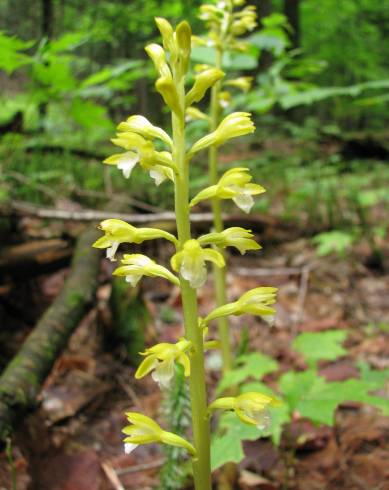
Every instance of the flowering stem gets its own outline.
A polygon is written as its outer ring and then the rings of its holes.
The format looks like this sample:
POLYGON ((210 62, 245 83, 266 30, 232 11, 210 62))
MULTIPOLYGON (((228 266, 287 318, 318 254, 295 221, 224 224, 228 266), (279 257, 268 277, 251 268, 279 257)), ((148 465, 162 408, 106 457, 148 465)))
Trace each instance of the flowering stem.
MULTIPOLYGON (((232 368, 232 355, 228 321, 226 316, 218 320, 218 327, 223 363, 223 371, 226 372, 232 368)), ((215 285, 217 307, 227 303, 226 284, 226 276, 225 269, 213 266, 213 274, 215 285)), ((219 97, 221 86, 221 82, 217 82, 212 88, 211 96, 210 131, 214 131, 217 127, 220 121, 220 106, 219 97)), ((216 185, 219 177, 217 168, 218 158, 218 148, 215 146, 211 146, 209 152, 209 177, 210 185, 216 185)), ((222 218, 221 201, 218 199, 212 199, 213 224, 216 233, 224 231, 224 224, 222 218)), ((222 58, 223 52, 221 46, 216 49, 216 57, 215 68, 221 69, 222 65, 222 58)), ((222 249, 218 249, 219 253, 223 253, 222 249)))
MULTIPOLYGON (((189 382, 192 416, 193 438, 197 456, 193 461, 194 481, 196 490, 211 490, 210 449, 210 430, 207 410, 204 359, 203 334, 198 324, 198 314, 196 290, 190 287, 190 283, 180 276, 180 283, 184 316, 185 330, 187 340, 191 341, 193 346, 193 353, 191 357, 191 370, 189 382)), ((184 117, 185 101, 184 78, 174 74, 174 81, 178 91, 179 103, 182 113, 182 117, 173 112, 172 120, 173 134, 173 158, 178 170, 175 176, 175 206, 178 240, 178 250, 182 249, 185 242, 191 238, 189 200, 189 170, 185 152, 185 122, 184 117)))

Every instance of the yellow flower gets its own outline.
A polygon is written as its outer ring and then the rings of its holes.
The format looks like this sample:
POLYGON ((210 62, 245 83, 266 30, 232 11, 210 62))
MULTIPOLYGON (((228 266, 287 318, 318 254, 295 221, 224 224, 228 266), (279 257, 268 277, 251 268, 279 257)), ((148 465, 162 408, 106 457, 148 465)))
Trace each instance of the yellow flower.
POLYGON ((250 89, 252 84, 253 78, 254 77, 247 76, 243 76, 232 80, 229 80, 224 83, 225 86, 229 86, 233 87, 238 88, 244 92, 248 92, 250 89))
POLYGON ((122 266, 118 267, 113 273, 113 275, 120 276, 124 276, 126 280, 131 286, 135 287, 143 276, 154 277, 162 277, 168 280, 174 284, 179 286, 179 281, 177 277, 164 267, 158 264, 147 256, 140 254, 125 254, 123 259, 121 262, 122 266))
POLYGON ((232 246, 238 249, 242 255, 248 250, 257 250, 262 247, 253 239, 253 235, 250 230, 247 230, 240 227, 231 227, 219 233, 211 233, 200 237, 198 240, 201 245, 206 245, 213 244, 220 248, 225 248, 228 246, 232 246))
MULTIPOLYGON (((167 178, 173 181, 174 175, 173 170, 175 167, 173 162, 171 153, 166 151, 156 151, 153 143, 147 140, 140 134, 136 132, 126 131, 117 133, 117 137, 111 140, 114 144, 123 148, 129 151, 119 154, 115 154, 107 158, 104 163, 117 166, 122 171, 125 178, 129 178, 134 167, 139 162, 142 167, 149 171, 151 177, 155 179, 157 185, 167 178)), ((139 130, 139 126, 132 119, 131 126, 137 125, 139 130)), ((159 129, 149 124, 154 128, 153 132, 159 129)), ((136 121, 139 123, 139 119, 136 121)))
POLYGON ((141 353, 145 358, 139 366, 135 374, 135 379, 141 379, 152 371, 152 377, 160 386, 165 388, 169 387, 171 379, 173 378, 175 372, 174 367, 174 363, 176 362, 182 365, 184 369, 184 373, 187 378, 190 374, 190 361, 188 355, 185 353, 192 347, 192 343, 185 339, 181 339, 176 343, 161 343, 154 346, 141 353))
POLYGON ((214 198, 221 199, 232 199, 238 207, 247 213, 250 211, 254 203, 252 196, 265 192, 265 189, 260 185, 251 183, 252 177, 249 173, 249 169, 237 167, 229 170, 223 174, 218 183, 199 192, 190 202, 190 206, 194 206, 201 201, 214 198))
POLYGON ((251 114, 244 112, 235 112, 225 117, 214 132, 211 133, 202 138, 193 145, 188 155, 191 156, 199 151, 211 146, 219 146, 229 139, 255 132, 255 126, 250 118, 251 114))
POLYGON ((194 85, 193 86, 186 96, 186 105, 191 106, 194 102, 198 102, 202 100, 207 90, 211 87, 222 78, 225 74, 221 70, 214 68, 210 68, 210 69, 203 71, 196 76, 194 85))
POLYGON ((186 109, 185 113, 187 122, 194 120, 204 120, 208 121, 210 120, 209 116, 204 113, 198 109, 194 107, 190 107, 186 109))
POLYGON ((174 83, 171 75, 170 75, 159 78, 155 84, 156 89, 161 95, 164 101, 169 108, 178 115, 181 116, 181 108, 179 102, 177 89, 174 83))
POLYGON ((167 232, 162 230, 151 228, 137 228, 119 219, 107 219, 100 223, 99 228, 104 232, 104 236, 98 239, 92 246, 96 248, 107 249, 106 252, 107 258, 113 261, 118 247, 122 243, 134 243, 139 244, 146 240, 161 238, 164 238, 176 244, 177 240, 174 236, 167 232))
POLYGON ((185 242, 182 250, 178 252, 172 257, 171 262, 172 268, 177 272, 179 271, 182 277, 189 282, 192 288, 199 288, 206 282, 207 272, 205 261, 210 261, 214 263, 220 268, 225 266, 225 262, 223 256, 218 252, 210 248, 203 249, 197 240, 192 239, 185 242))
POLYGON ((211 403, 208 410, 212 411, 216 409, 229 410, 233 410, 241 421, 247 424, 258 426, 258 429, 262 430, 268 427, 271 420, 270 415, 267 409, 271 407, 277 407, 282 403, 275 398, 258 392, 247 392, 235 397, 226 397, 220 398, 211 403))
POLYGON ((128 454, 134 450, 139 444, 161 443, 181 447, 185 449, 194 456, 196 453, 195 448, 187 441, 178 435, 165 431, 153 420, 151 418, 139 413, 133 412, 127 412, 126 416, 131 425, 127 426, 123 429, 123 433, 127 436, 124 440, 125 446, 125 452, 128 454))
POLYGON ((158 138, 171 147, 173 143, 169 135, 162 129, 158 127, 151 124, 144 116, 139 115, 130 116, 125 122, 120 123, 117 129, 122 132, 131 132, 136 133, 146 138, 151 139, 158 138))
POLYGON ((251 290, 242 295, 238 301, 226 304, 215 309, 203 320, 203 324, 207 324, 211 321, 218 318, 230 315, 238 316, 244 314, 248 314, 260 316, 274 317, 275 309, 271 307, 276 301, 277 288, 271 287, 259 287, 251 290))

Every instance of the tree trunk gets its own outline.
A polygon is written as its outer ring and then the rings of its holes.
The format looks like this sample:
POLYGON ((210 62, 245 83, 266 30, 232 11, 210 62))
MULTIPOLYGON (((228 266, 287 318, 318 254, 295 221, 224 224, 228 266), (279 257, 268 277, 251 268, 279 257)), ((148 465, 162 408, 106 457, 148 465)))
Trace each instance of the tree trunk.
POLYGON ((42 0, 41 6, 42 10, 41 9, 42 15, 42 37, 45 37, 49 39, 53 37, 53 5, 52 0, 42 0))
POLYGON ((300 0, 284 0, 284 13, 287 18, 289 23, 292 28, 292 32, 290 37, 291 41, 291 48, 298 48, 300 45, 300 21, 299 8, 300 0))
MULTIPOLYGON (((272 12, 272 4, 271 0, 252 0, 251 4, 255 6, 257 10, 258 20, 258 27, 261 28, 261 22, 263 18, 269 16, 272 12)), ((272 56, 270 52, 265 50, 262 50, 259 56, 257 67, 251 75, 255 77, 267 70, 270 66, 272 61, 272 56)))
POLYGON ((4 441, 12 431, 13 424, 22 416, 24 412, 33 406, 42 384, 52 368, 55 361, 67 343, 68 339, 91 304, 97 287, 101 252, 90 247, 100 234, 94 225, 82 233, 77 243, 72 262, 70 273, 58 297, 41 318, 32 332, 25 341, 20 350, 3 372, 0 378, 0 441, 4 441))

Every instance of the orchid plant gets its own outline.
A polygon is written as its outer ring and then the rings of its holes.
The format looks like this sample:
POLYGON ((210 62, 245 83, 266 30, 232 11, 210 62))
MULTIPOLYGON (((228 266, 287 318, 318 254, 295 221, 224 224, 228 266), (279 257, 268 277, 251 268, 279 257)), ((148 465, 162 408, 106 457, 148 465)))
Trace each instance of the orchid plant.
MULTIPOLYGON (((140 243, 153 239, 165 239, 174 246, 170 269, 141 254, 125 254, 113 274, 124 277, 130 286, 135 286, 143 276, 163 278, 179 288, 181 293, 185 335, 174 343, 159 343, 142 353, 144 358, 135 374, 136 379, 150 374, 162 389, 173 379, 176 364, 181 365, 189 382, 192 422, 192 443, 178 435, 164 430, 153 420, 145 415, 132 412, 127 413, 129 425, 124 428, 126 453, 134 450, 139 444, 160 443, 184 448, 192 459, 195 490, 211 490, 210 449, 210 417, 215 410, 230 410, 244 423, 262 428, 267 418, 267 409, 280 403, 273 397, 253 392, 233 397, 219 398, 208 404, 204 360, 204 350, 219 346, 218 340, 207 340, 209 324, 216 319, 248 313, 263 316, 273 316, 276 288, 260 287, 248 292, 235 302, 221 304, 204 318, 200 318, 198 312, 197 289, 204 285, 207 278, 207 261, 221 269, 225 268, 225 259, 221 251, 227 247, 235 247, 241 252, 260 249, 250 231, 239 227, 223 229, 195 238, 191 235, 190 208, 207 199, 214 203, 228 198, 244 209, 250 208, 252 197, 265 191, 262 187, 251 182, 251 176, 247 168, 231 169, 191 200, 189 194, 189 178, 192 159, 200 152, 218 147, 230 139, 254 132, 254 126, 250 114, 243 112, 233 113, 226 117, 205 136, 188 148, 186 138, 186 114, 224 75, 219 68, 211 68, 197 75, 192 88, 186 90, 186 78, 189 69, 192 40, 191 28, 187 22, 182 22, 174 29, 167 20, 157 17, 156 22, 164 45, 151 44, 146 47, 146 51, 154 63, 159 76, 155 85, 171 113, 172 135, 155 126, 142 116, 132 116, 118 126, 118 135, 111 141, 125 151, 106 158, 105 163, 116 166, 128 179, 136 165, 147 171, 157 185, 170 180, 174 187, 177 236, 155 228, 137 228, 116 218, 101 222, 102 237, 93 245, 106 250, 107 257, 113 261, 121 243, 140 243)), ((242 16, 238 24, 246 22, 242 16)))

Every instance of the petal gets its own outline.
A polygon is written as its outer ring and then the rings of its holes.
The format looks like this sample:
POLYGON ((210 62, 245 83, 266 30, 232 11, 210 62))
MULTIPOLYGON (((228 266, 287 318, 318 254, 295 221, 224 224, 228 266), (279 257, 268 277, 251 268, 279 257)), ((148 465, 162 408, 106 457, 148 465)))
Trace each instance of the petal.
POLYGON ((242 192, 232 198, 235 203, 240 209, 246 213, 250 212, 253 205, 254 205, 254 201, 251 195, 250 194, 246 194, 242 192))
POLYGON ((159 387, 168 388, 170 385, 171 380, 173 377, 175 372, 174 367, 174 359, 169 359, 165 361, 160 362, 152 374, 153 380, 157 382, 161 386, 159 387))
POLYGON ((138 447, 139 444, 128 443, 128 442, 124 444, 124 450, 125 454, 129 454, 138 447))
POLYGON ((187 255, 184 255, 180 269, 180 272, 183 278, 189 281, 191 288, 198 288, 203 286, 206 281, 207 276, 207 272, 205 262, 201 257, 195 258, 195 259, 187 255))
POLYGON ((186 377, 190 376, 190 362, 189 357, 185 354, 181 354, 178 358, 178 363, 179 363, 183 366, 184 370, 184 374, 185 376, 186 377))
POLYGON ((202 255, 204 260, 213 262, 217 267, 221 268, 225 266, 225 261, 223 255, 219 252, 210 248, 205 248, 207 249, 203 249, 202 255))
POLYGON ((111 243, 111 247, 107 248, 106 252, 106 256, 109 260, 114 261, 115 261, 115 255, 119 246, 120 243, 118 241, 114 241, 112 242, 111 243))
POLYGON ((125 278, 126 282, 128 282, 132 287, 136 287, 142 276, 140 275, 132 274, 134 275, 126 275, 125 278))
POLYGON ((158 365, 158 360, 152 355, 150 355, 145 358, 141 363, 138 368, 135 374, 135 378, 137 379, 141 379, 142 378, 148 374, 158 365))

